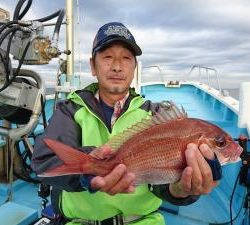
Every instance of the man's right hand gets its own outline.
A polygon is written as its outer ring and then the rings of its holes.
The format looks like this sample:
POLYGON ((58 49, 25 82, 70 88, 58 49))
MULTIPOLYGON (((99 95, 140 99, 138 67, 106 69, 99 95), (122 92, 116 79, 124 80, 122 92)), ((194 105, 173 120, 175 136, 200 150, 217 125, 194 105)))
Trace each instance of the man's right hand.
POLYGON ((135 188, 133 184, 135 180, 135 175, 132 173, 127 172, 126 166, 123 164, 118 164, 110 173, 103 177, 99 176, 94 177, 91 181, 91 188, 94 189, 104 192, 109 193, 107 194, 114 195, 120 193, 129 193, 134 192, 135 188))
MULTIPOLYGON (((123 164, 118 164, 110 173, 103 177, 99 176, 93 177, 90 184, 92 189, 97 190, 108 193, 108 194, 113 195, 120 193, 129 193, 134 192, 135 188, 133 184, 135 180, 135 176, 133 173, 129 173, 127 170, 126 166, 123 164)), ((116 153, 112 151, 112 150, 109 145, 104 145, 100 147, 93 150, 93 151, 89 154, 95 158, 100 159, 106 159, 111 157, 116 153)))

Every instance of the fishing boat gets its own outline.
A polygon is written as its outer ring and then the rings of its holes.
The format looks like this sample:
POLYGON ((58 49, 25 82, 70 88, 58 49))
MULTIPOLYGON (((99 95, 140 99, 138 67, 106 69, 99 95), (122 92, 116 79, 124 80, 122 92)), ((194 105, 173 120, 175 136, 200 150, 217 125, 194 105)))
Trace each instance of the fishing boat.
MULTIPOLYGON (((222 90, 217 69, 196 65, 188 68, 185 76, 172 76, 168 74, 158 65, 144 66, 139 62, 132 85, 144 98, 156 102, 167 100, 172 100, 179 106, 183 106, 189 117, 199 118, 218 125, 230 134, 244 149, 242 160, 236 163, 223 166, 223 177, 218 185, 210 194, 203 196, 196 202, 188 206, 176 206, 164 201, 160 209, 168 224, 177 225, 225 225, 229 224, 240 225, 250 225, 250 154, 247 150, 250 146, 249 142, 250 130, 250 83, 242 83, 240 93, 239 100, 230 96, 227 91, 222 90), (147 76, 159 78, 151 81, 144 82, 147 76), (150 76, 153 67, 159 73, 150 76), (213 78, 216 85, 212 85, 213 78)), ((0 186, 0 225, 16 225, 47 224, 54 216, 50 203, 50 187, 39 182, 29 166, 35 137, 41 134, 53 113, 56 102, 65 98, 66 94, 81 87, 79 81, 85 77, 74 76, 73 65, 74 55, 68 52, 73 50, 72 37, 72 1, 67 1, 67 51, 67 61, 62 62, 57 77, 57 82, 54 95, 45 95, 44 81, 36 71, 28 70, 20 70, 18 76, 21 80, 8 84, 6 88, 0 91, 0 186), (26 81, 32 78, 32 82, 26 81)), ((39 54, 33 55, 31 51, 23 60, 14 48, 13 53, 19 61, 26 60, 26 64, 42 64, 59 55, 58 49, 47 39, 40 38, 35 40, 29 40, 39 54), (48 49, 49 55, 45 56, 39 52, 41 46, 48 49)), ((0 77, 1 89, 7 81, 0 77)), ((17 18, 20 14, 21 4, 19 0, 17 18)), ((3 16, 8 17, 8 13, 2 11, 3 16)), ((55 29, 62 23, 60 18, 55 29)), ((19 67, 13 71, 14 76, 19 67)), ((61 10, 56 16, 60 17, 61 10)), ((6 56, 2 52, 1 57, 6 56)), ((6 45, 8 52, 8 41, 6 45)))

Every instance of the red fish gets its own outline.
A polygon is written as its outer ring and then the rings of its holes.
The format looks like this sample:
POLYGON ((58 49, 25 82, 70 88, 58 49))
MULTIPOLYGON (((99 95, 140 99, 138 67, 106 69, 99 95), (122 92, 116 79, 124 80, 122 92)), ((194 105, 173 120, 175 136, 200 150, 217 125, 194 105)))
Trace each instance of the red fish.
POLYGON ((47 139, 43 139, 46 144, 64 163, 56 168, 50 169, 39 176, 57 176, 69 174, 90 174, 103 176, 107 174, 118 164, 122 163, 126 165, 129 172, 135 173, 136 179, 136 184, 147 183, 154 184, 173 183, 179 179, 183 170, 186 166, 186 163, 184 154, 187 144, 194 143, 199 146, 203 143, 207 144, 215 153, 221 165, 232 162, 238 161, 242 150, 240 146, 234 142, 230 135, 217 126, 205 121, 198 119, 188 118, 184 110, 180 110, 173 102, 162 102, 159 113, 136 124, 114 137, 104 145, 94 150, 94 154, 90 155, 83 153, 76 149, 55 140, 47 139), (105 149, 112 149, 112 154, 104 159, 99 159, 92 156, 101 151, 105 151, 105 149))

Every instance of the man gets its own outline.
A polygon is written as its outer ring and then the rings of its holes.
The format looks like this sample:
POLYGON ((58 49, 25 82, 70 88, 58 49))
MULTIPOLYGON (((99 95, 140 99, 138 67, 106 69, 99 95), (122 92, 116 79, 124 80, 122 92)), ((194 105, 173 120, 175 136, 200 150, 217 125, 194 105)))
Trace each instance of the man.
MULTIPOLYGON (((49 125, 42 136, 37 139, 32 162, 32 167, 38 174, 63 163, 44 145, 43 138, 47 137, 59 140, 82 151, 90 153, 95 157, 102 157, 103 151, 93 151, 93 149, 106 143, 110 137, 119 133, 145 117, 157 111, 158 105, 145 100, 130 88, 137 62, 136 57, 142 53, 133 36, 123 24, 117 22, 113 22, 104 25, 99 29, 94 40, 92 54, 90 61, 92 75, 97 77, 98 83, 72 93, 68 96, 68 100, 59 103, 49 125)), ((213 179, 212 172, 205 158, 213 161, 214 155, 207 145, 203 145, 198 149, 195 144, 190 143, 185 151, 187 166, 183 172, 180 180, 176 183, 168 185, 143 185, 136 187, 132 186, 136 176, 127 171, 125 165, 121 164, 116 166, 110 173, 103 177, 98 176, 94 177, 83 175, 72 175, 43 178, 43 182, 53 185, 52 201, 55 212, 61 215, 68 225, 79 224, 96 224, 109 225, 113 224, 154 225, 165 225, 163 216, 157 211, 162 202, 162 199, 178 205, 185 205, 190 204, 197 200, 201 194, 208 194, 217 184, 213 179)))

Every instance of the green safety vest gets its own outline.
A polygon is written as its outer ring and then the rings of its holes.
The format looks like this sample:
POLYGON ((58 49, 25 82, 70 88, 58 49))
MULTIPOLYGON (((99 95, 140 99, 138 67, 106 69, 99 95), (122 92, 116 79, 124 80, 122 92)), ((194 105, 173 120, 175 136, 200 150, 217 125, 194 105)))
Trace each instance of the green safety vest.
MULTIPOLYGON (((164 218, 159 212, 151 213, 158 209, 162 202, 162 200, 155 196, 149 189, 147 184, 136 187, 135 193, 125 194, 117 194, 113 196, 107 194, 99 191, 95 193, 91 193, 87 191, 77 192, 71 192, 63 191, 61 197, 61 207, 64 215, 68 218, 73 219, 80 218, 90 220, 103 220, 114 216, 118 214, 123 214, 124 216, 135 215, 145 215, 142 220, 130 224, 135 225, 164 225, 164 218)), ((100 146, 107 142, 111 137, 121 132, 125 129, 140 121, 151 113, 139 108, 144 103, 144 99, 139 96, 133 98, 126 112, 121 115, 114 124, 111 134, 101 119, 91 111, 80 97, 74 92, 69 95, 68 98, 75 103, 82 106, 75 114, 74 117, 75 121, 79 124, 82 129, 82 145, 87 146, 100 146)), ((66 225, 80 224, 71 222, 66 225)))

